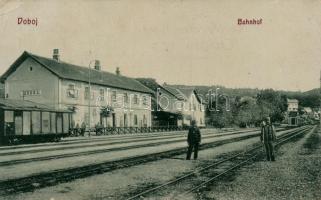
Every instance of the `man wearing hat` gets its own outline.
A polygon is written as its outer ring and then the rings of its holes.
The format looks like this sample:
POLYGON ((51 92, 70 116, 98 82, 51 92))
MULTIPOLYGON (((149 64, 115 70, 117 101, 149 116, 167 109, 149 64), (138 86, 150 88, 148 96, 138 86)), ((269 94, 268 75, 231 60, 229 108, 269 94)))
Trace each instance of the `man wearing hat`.
POLYGON ((197 159, 198 155, 198 151, 199 145, 201 141, 201 134, 199 129, 196 125, 196 121, 194 120, 192 120, 191 123, 191 127, 189 129, 187 140, 188 144, 188 148, 186 160, 190 160, 193 149, 194 149, 194 159, 197 159))
POLYGON ((261 142, 263 142, 265 149, 268 162, 269 161, 275 161, 274 148, 273 143, 276 139, 275 131, 274 127, 271 123, 270 117, 266 117, 264 121, 262 122, 260 138, 261 142))

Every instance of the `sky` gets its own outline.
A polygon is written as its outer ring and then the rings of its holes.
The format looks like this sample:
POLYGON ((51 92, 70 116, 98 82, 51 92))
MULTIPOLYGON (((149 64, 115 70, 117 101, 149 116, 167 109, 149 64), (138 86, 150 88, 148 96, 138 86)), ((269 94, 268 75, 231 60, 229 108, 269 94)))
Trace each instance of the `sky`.
POLYGON ((113 0, 105 1, 101 0, 83 1, 36 1, 32 0, 22 1, 6 1, 0 0, 0 74, 4 73, 7 68, 25 51, 47 57, 52 57, 52 50, 57 47, 60 51, 60 57, 63 61, 84 66, 88 66, 91 60, 99 58, 103 70, 114 72, 118 66, 122 74, 131 77, 148 77, 155 78, 159 83, 197 85, 220 85, 236 88, 271 88, 279 90, 304 91, 319 87, 321 64, 321 0, 272 0, 268 1, 258 0, 201 0, 113 0), (262 25, 237 25, 238 18, 247 19, 262 19, 262 25), (22 25, 17 23, 19 17, 33 19, 37 19, 38 25, 22 25))

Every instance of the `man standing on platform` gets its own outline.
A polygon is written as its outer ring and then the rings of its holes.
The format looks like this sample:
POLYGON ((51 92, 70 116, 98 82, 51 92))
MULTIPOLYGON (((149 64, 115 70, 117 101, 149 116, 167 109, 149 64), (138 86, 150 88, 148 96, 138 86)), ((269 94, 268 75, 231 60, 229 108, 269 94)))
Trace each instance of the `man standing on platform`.
POLYGON ((268 161, 275 161, 274 148, 273 143, 276 139, 275 131, 274 127, 271 123, 270 117, 267 117, 262 123, 260 138, 261 142, 263 142, 265 149, 268 161))
POLYGON ((84 122, 82 122, 81 127, 81 136, 84 136, 85 135, 86 127, 86 123, 84 122))
POLYGON ((188 144, 188 148, 186 160, 190 160, 193 149, 194 149, 194 159, 196 160, 198 156, 198 151, 199 145, 201 141, 201 134, 199 129, 196 125, 196 121, 194 120, 192 120, 191 123, 191 127, 189 129, 187 140, 188 144))

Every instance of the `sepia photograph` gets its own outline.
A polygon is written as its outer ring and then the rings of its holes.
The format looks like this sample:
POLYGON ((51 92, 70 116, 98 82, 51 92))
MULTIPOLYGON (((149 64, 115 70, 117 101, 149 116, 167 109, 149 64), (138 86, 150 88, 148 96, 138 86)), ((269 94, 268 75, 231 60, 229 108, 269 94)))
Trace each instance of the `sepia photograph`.
POLYGON ((279 199, 302 200, 321 200, 321 0, 125 0, 0 0, 0 200, 274 200, 279 199))

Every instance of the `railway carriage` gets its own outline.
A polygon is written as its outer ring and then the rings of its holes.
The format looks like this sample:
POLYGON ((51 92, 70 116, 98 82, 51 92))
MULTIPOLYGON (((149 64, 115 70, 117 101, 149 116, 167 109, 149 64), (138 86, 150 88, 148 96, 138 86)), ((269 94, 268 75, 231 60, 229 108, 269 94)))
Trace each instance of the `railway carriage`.
POLYGON ((21 100, 4 99, 0 99, 0 144, 11 144, 23 142, 27 143, 34 142, 59 141, 63 137, 67 136, 69 132, 72 118, 72 112, 67 110, 60 110, 54 109, 42 104, 35 103, 31 101, 21 100))

